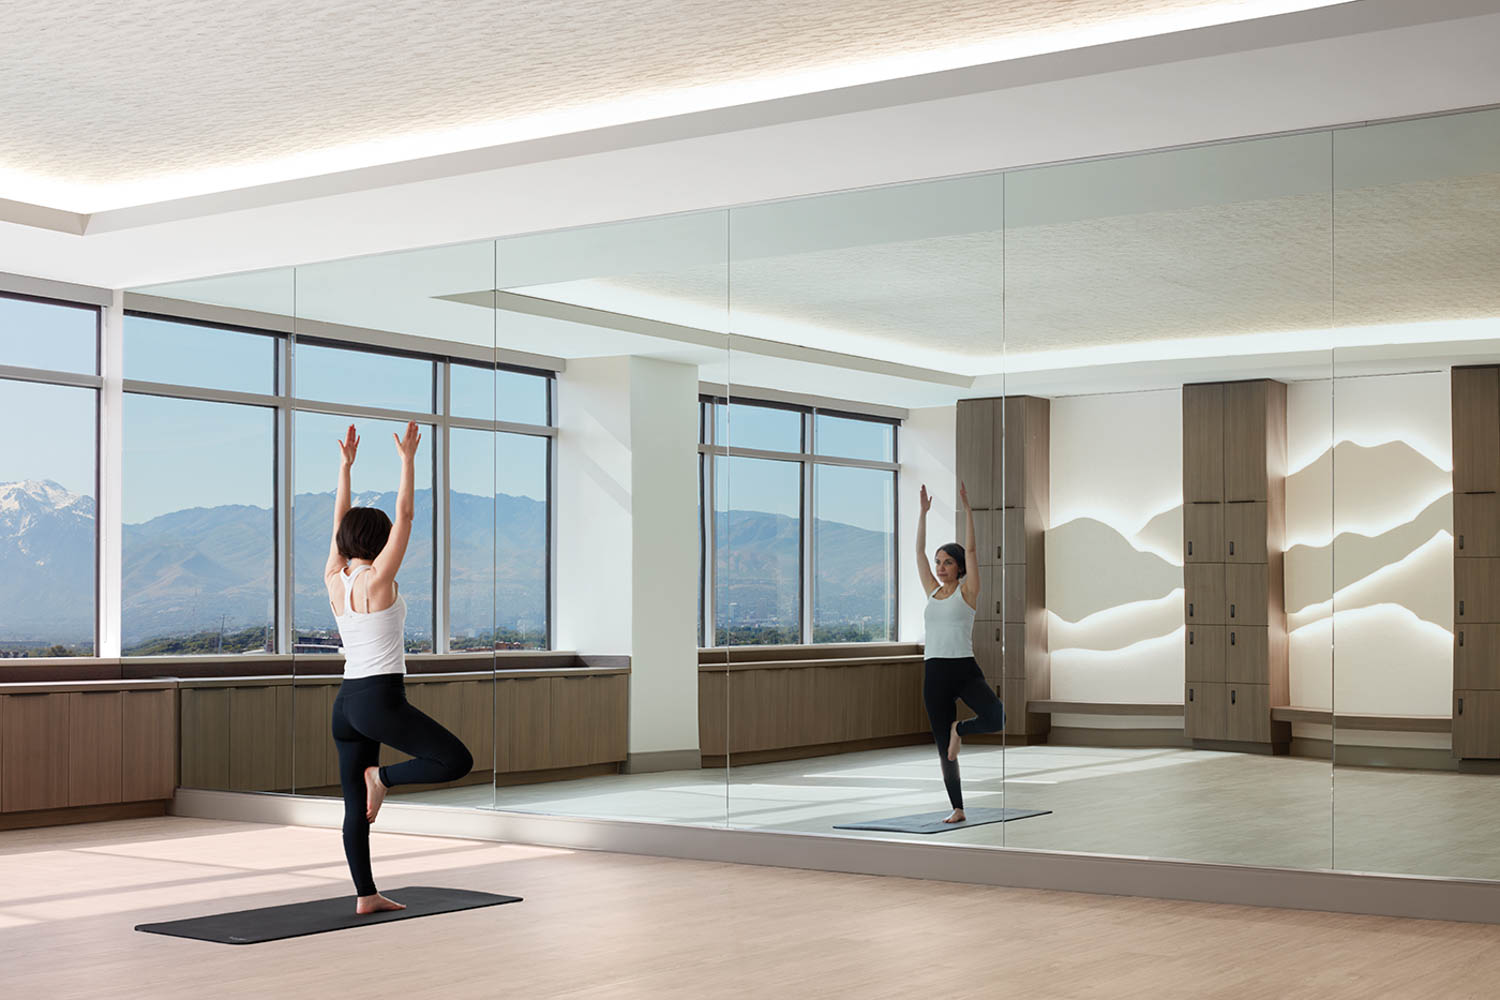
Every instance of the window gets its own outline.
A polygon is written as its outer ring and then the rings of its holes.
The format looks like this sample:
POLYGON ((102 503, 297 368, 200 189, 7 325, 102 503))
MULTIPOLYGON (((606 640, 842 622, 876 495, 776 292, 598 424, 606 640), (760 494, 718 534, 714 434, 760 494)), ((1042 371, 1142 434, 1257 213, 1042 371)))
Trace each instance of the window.
POLYGON ((454 363, 451 367, 451 414, 456 417, 545 426, 550 423, 549 393, 552 379, 548 376, 478 365, 454 363))
POLYGON ((712 618, 715 645, 888 641, 895 640, 897 574, 895 555, 896 423, 892 420, 821 411, 815 408, 704 398, 700 410, 700 510, 713 509, 712 525, 701 523, 700 643, 712 618))
POLYGON ((0 295, 0 423, 13 430, 0 453, 0 639, 0 656, 85 656, 94 654, 96 637, 98 354, 99 311, 94 308, 0 295))
POLYGON ((295 350, 295 395, 300 400, 378 408, 424 414, 434 414, 434 362, 430 359, 379 353, 368 350, 339 347, 299 341, 295 350))
POLYGON ((154 317, 131 315, 125 323, 124 372, 127 379, 266 395, 275 393, 275 362, 276 338, 266 334, 233 330, 154 317))

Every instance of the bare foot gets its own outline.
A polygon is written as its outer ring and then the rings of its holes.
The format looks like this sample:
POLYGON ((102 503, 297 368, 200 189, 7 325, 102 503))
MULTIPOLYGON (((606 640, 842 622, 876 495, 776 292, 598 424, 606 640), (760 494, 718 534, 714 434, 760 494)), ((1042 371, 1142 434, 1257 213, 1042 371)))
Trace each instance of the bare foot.
POLYGON ((357 898, 356 912, 360 915, 365 915, 378 912, 403 910, 407 907, 377 893, 369 896, 361 896, 357 898))
POLYGON ((950 726, 950 740, 947 751, 947 757, 949 761, 955 761, 959 753, 961 742, 957 727, 956 721, 950 726))
POLYGON ((963 809, 955 809, 951 815, 942 822, 950 824, 963 823, 966 818, 963 809))
POLYGON ((373 823, 382 805, 386 792, 386 788, 380 780, 378 767, 367 767, 364 774, 367 791, 367 820, 373 823))

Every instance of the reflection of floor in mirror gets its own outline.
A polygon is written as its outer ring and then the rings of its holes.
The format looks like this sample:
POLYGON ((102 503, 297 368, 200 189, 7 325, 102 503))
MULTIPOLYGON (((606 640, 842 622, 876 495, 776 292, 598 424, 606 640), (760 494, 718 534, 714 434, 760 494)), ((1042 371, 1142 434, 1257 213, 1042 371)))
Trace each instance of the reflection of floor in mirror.
MULTIPOLYGON (((926 836, 838 830, 848 836, 1120 854, 1228 863, 1500 878, 1500 851, 1494 850, 1491 831, 1500 825, 1500 776, 1352 768, 1331 771, 1328 761, 1180 749, 1125 749, 1048 746, 1010 748, 967 746, 960 759, 967 805, 1052 810, 1050 815, 926 836)), ((496 808, 549 814, 720 826, 744 828, 827 833, 837 824, 948 808, 934 750, 924 746, 869 751, 787 762, 741 766, 720 770, 608 776, 492 790, 485 786, 422 792, 408 799, 436 804, 496 808)))
POLYGON ((349 894, 338 830, 165 818, 0 833, 0 957, 5 997, 218 998, 557 998, 561 1000, 697 1000, 722 997, 788 1000, 900 1000, 920 996, 990 998, 1021 994, 1058 1000, 1317 998, 1485 997, 1500 974, 1500 927, 1005 888, 374 833, 370 843, 381 888, 432 884, 519 895, 525 902, 241 947, 135 933, 133 925, 349 894))

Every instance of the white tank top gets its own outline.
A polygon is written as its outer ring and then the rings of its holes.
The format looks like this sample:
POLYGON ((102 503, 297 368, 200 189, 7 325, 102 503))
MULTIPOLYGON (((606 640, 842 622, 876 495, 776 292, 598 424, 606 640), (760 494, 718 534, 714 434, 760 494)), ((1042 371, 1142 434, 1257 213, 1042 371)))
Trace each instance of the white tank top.
POLYGON ((345 661, 343 677, 349 679, 389 674, 402 675, 406 673, 404 658, 404 626, 407 608, 403 597, 398 593, 391 607, 376 612, 360 613, 354 610, 352 600, 353 585, 358 576, 372 567, 363 565, 341 574, 345 592, 344 613, 336 616, 345 661))
POLYGON ((972 635, 976 612, 964 599, 961 586, 946 598, 940 599, 934 596, 941 590, 941 586, 929 595, 924 613, 925 631, 925 658, 962 658, 974 656, 972 635))

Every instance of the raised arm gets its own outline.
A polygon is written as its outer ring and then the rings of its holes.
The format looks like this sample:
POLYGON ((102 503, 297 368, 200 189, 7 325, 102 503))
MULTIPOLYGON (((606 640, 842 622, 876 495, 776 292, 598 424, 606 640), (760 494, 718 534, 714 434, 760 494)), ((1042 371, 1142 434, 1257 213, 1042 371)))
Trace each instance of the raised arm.
POLYGON ((341 572, 348 563, 340 553, 337 546, 337 535, 343 519, 351 505, 351 472, 359 442, 355 426, 350 424, 344 440, 338 442, 341 456, 328 559, 325 565, 325 578, 336 572, 341 572))
POLYGON ((919 576, 924 590, 924 596, 930 595, 938 588, 938 583, 931 570, 926 550, 926 518, 931 505, 931 498, 923 485, 919 493, 920 511, 916 534, 916 553, 919 576))
POLYGON ((965 549, 966 573, 962 583, 962 591, 964 598, 969 605, 977 609, 981 585, 981 576, 978 555, 974 515, 968 499, 965 485, 960 483, 959 493, 966 517, 966 532, 965 549))
POLYGON ((415 422, 408 422, 404 437, 394 435, 402 466, 396 506, 396 513, 387 542, 373 563, 374 584, 393 582, 404 558, 410 538, 414 517, 414 473, 415 457, 421 437, 415 422))

